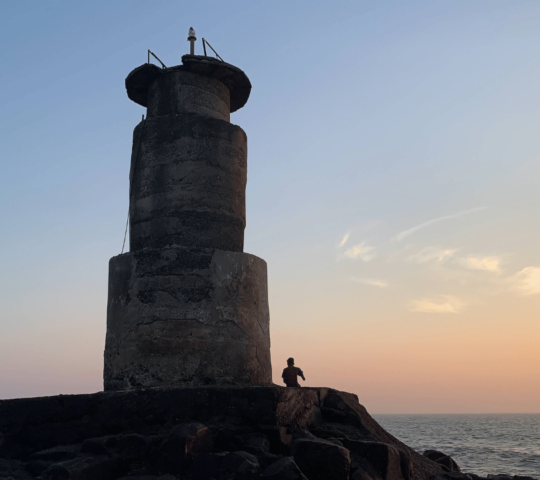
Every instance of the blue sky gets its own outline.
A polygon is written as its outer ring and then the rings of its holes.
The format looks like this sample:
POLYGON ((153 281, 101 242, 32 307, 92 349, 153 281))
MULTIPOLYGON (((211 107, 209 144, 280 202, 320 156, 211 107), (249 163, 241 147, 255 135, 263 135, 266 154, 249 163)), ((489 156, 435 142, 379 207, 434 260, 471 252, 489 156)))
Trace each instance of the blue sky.
POLYGON ((189 48, 186 36, 191 25, 225 60, 245 70, 253 85, 250 101, 230 119, 246 131, 249 141, 246 251, 265 258, 269 267, 273 367, 277 373, 291 354, 306 373, 307 384, 332 386, 358 393, 369 410, 381 413, 505 411, 539 411, 540 387, 530 387, 540 369, 540 261, 538 242, 540 79, 540 3, 531 1, 223 2, 128 1, 106 2, 0 2, 1 69, 0 174, 0 398, 100 390, 109 258, 121 252, 128 202, 128 178, 132 131, 146 110, 127 99, 123 80, 132 69, 145 62, 149 48, 168 66, 176 65, 189 48))

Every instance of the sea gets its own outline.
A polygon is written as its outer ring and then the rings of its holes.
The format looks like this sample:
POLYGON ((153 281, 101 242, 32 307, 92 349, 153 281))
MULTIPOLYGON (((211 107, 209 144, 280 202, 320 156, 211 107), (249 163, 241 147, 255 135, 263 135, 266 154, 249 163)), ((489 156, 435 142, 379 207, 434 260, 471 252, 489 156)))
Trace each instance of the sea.
POLYGON ((438 450, 451 456, 465 473, 474 473, 481 476, 500 474, 529 476, 540 480, 540 414, 476 414, 428 415, 386 415, 372 415, 382 427, 404 443, 420 453, 428 449, 438 450))

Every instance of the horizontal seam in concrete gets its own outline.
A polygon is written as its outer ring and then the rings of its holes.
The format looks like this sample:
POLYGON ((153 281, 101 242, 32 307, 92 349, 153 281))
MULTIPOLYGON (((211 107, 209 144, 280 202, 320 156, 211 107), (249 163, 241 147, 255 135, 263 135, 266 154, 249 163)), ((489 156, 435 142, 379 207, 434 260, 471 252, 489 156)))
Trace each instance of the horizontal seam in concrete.
MULTIPOLYGON (((178 210, 178 212, 215 213, 220 216, 230 217, 228 222, 241 223, 245 226, 245 219, 237 215, 224 212, 216 212, 212 210, 178 210)), ((150 219, 136 220, 135 218, 131 219, 131 226, 137 226, 155 221, 165 218, 176 218, 182 215, 175 215, 174 212, 169 212, 168 214, 160 216, 154 216, 150 219)), ((163 235, 159 235, 159 238, 165 238, 171 236, 177 236, 181 235, 181 231, 177 233, 168 233, 163 235)))

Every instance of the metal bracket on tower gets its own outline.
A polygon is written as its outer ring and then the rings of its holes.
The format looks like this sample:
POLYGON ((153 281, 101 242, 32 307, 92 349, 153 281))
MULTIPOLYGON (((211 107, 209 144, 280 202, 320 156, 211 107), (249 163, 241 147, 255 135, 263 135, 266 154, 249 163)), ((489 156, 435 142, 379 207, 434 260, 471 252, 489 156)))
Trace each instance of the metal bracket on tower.
POLYGON ((147 62, 149 65, 150 61, 150 55, 151 55, 157 60, 161 63, 162 68, 165 69, 166 67, 160 59, 149 49, 148 50, 148 58, 147 62))
POLYGON ((204 53, 205 56, 207 56, 206 49, 206 45, 208 45, 212 50, 220 61, 224 62, 224 61, 211 45, 209 44, 210 43, 203 38, 202 38, 204 53))

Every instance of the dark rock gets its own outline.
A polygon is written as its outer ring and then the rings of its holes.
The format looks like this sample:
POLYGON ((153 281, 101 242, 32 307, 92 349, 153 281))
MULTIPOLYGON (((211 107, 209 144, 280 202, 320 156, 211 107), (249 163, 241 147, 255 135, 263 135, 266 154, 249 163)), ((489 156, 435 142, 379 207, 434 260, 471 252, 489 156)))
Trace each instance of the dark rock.
POLYGON ((444 471, 436 474, 431 477, 430 476, 430 480, 471 480, 471 477, 469 475, 459 472, 444 471))
MULTIPOLYGON (((472 473, 465 473, 469 478, 471 480, 487 480, 487 477, 483 477, 472 473)), ((530 480, 534 480, 536 479, 532 479, 530 480)))
POLYGON ((348 439, 344 439, 344 446, 359 457, 366 460, 375 470, 380 477, 384 480, 403 480, 404 477, 401 466, 401 459, 399 451, 392 446, 384 443, 376 442, 356 441, 348 439))
POLYGON ((151 443, 151 438, 138 434, 126 434, 117 436, 113 445, 109 446, 109 451, 116 456, 124 460, 131 460, 143 457, 147 454, 151 443))
POLYGON ((81 447, 78 445, 60 445, 55 447, 48 449, 36 452, 30 456, 30 460, 39 460, 43 461, 56 462, 68 460, 74 458, 79 452, 81 447))
MULTIPOLYGON (((142 475, 138 476, 128 476, 122 477, 116 480, 158 480, 160 477, 153 475, 142 475)), ((176 478, 172 476, 171 476, 171 478, 176 478)))
POLYGON ((86 453, 96 455, 108 455, 108 450, 105 444, 108 437, 102 438, 104 439, 98 438, 88 439, 84 440, 81 446, 81 453, 86 453))
POLYGON ((87 455, 83 455, 64 462, 51 465, 48 469, 43 472, 42 476, 48 480, 94 480, 98 479, 103 480, 111 480, 117 478, 119 473, 118 463, 110 457, 103 455, 99 456, 87 455))
POLYGON ((280 427, 277 425, 257 425, 257 429, 266 435, 269 441, 270 447, 270 452, 276 453, 281 452, 283 444, 281 440, 281 436, 280 427))
POLYGON ((291 449, 291 453, 300 469, 310 480, 346 480, 348 479, 351 462, 349 451, 345 448, 324 440, 302 438, 294 441, 291 449))
POLYGON ((32 475, 26 470, 22 462, 17 460, 13 460, 0 458, 0 479, 7 479, 11 478, 21 480, 31 479, 32 475))
POLYGON ((216 452, 229 451, 234 451, 241 450, 241 435, 248 433, 250 429, 246 429, 240 418, 221 418, 219 417, 208 423, 207 424, 211 431, 212 436, 214 440, 214 448, 216 452))
POLYGON ((43 460, 29 460, 25 465, 26 470, 35 476, 38 476, 50 466, 52 462, 43 460))
POLYGON ((158 476, 154 475, 146 475, 128 476, 122 477, 116 480, 176 480, 175 476, 169 474, 165 474, 165 475, 158 476))
POLYGON ((350 475, 349 480, 382 480, 382 477, 373 470, 371 468, 369 472, 365 470, 357 464, 352 464, 351 471, 350 475))
POLYGON ((222 473, 225 477, 230 476, 236 480, 252 480, 258 478, 260 467, 256 457, 246 452, 239 451, 227 454, 223 459, 223 462, 221 466, 222 473))
POLYGON ((286 388, 266 387, 201 387, 193 388, 150 389, 130 392, 99 393, 95 394, 7 400, 0 400, 0 431, 4 436, 4 442, 0 449, 0 456, 24 458, 38 451, 62 445, 82 443, 85 439, 102 437, 119 433, 158 433, 168 421, 174 420, 176 424, 193 418, 203 422, 226 412, 237 419, 239 424, 254 426, 261 423, 277 425, 276 412, 278 406, 290 415, 288 420, 293 423, 302 420, 290 413, 288 403, 294 400, 288 397, 280 399, 281 393, 286 388), (71 403, 78 403, 78 410, 74 412, 64 410, 66 397, 70 397, 71 403))
POLYGON ((193 422, 175 426, 168 437, 162 444, 157 455, 157 465, 159 470, 169 473, 179 474, 187 468, 191 463, 194 457, 200 453, 212 451, 213 443, 209 428, 202 424, 193 422))
POLYGON ((290 445, 293 441, 293 430, 289 427, 282 426, 281 428, 280 426, 280 439, 281 445, 286 446, 284 447, 290 446, 290 445))
POLYGON ((292 457, 284 457, 268 466, 264 471, 261 477, 266 480, 308 480, 303 473, 302 473, 292 457))
POLYGON ((318 438, 309 431, 309 430, 301 428, 298 428, 293 431, 292 437, 293 441, 300 439, 316 439, 318 438))
POLYGON ((221 467, 224 459, 228 454, 228 452, 218 453, 219 454, 209 453, 203 453, 197 456, 187 472, 187 478, 194 480, 201 480, 218 479, 221 472, 221 467))
POLYGON ((225 452, 218 454, 203 453, 197 456, 195 460, 187 472, 187 478, 195 480, 221 479, 249 480, 253 480, 259 477, 259 465, 256 457, 246 452, 239 451, 231 453, 225 452))
POLYGON ((399 446, 395 446, 399 453, 400 457, 400 465, 402 474, 405 480, 415 480, 414 464, 412 460, 412 456, 410 451, 405 448, 399 446))
POLYGON ((330 442, 342 447, 344 446, 342 440, 344 439, 331 438, 327 438, 326 441, 330 442))
POLYGON ((243 387, 212 386, 191 388, 162 388, 117 392, 104 392, 88 395, 73 395, 0 401, 0 433, 3 439, 0 449, 0 456, 27 462, 18 466, 29 475, 54 475, 59 478, 75 470, 75 466, 63 464, 68 461, 86 462, 73 456, 85 445, 81 458, 97 458, 106 466, 110 460, 115 476, 157 476, 168 472, 159 466, 164 457, 161 445, 173 448, 168 454, 176 459, 182 456, 182 445, 174 447, 173 432, 175 425, 186 423, 200 423, 207 426, 214 439, 213 453, 201 453, 195 456, 194 464, 189 468, 190 460, 181 466, 183 476, 191 472, 199 478, 213 478, 210 474, 205 477, 204 466, 198 458, 205 455, 207 463, 215 464, 217 479, 221 474, 222 452, 248 451, 257 458, 259 465, 264 469, 278 460, 278 455, 289 455, 293 441, 327 439, 328 448, 341 449, 339 442, 352 451, 354 462, 351 475, 379 480, 383 479, 370 462, 354 451, 355 442, 376 442, 388 445, 392 452, 398 452, 396 462, 405 480, 428 480, 431 476, 443 472, 443 466, 413 451, 379 426, 359 403, 354 395, 323 388, 243 387), (354 421, 334 422, 320 416, 320 408, 326 404, 330 408, 347 413, 347 418, 355 417, 354 421))
POLYGON ((461 470, 457 463, 448 455, 436 450, 427 450, 423 452, 423 456, 424 456, 436 462, 445 467, 450 471, 455 472, 461 472, 461 470))
POLYGON ((250 453, 256 454, 259 452, 270 452, 270 442, 268 438, 265 434, 259 433, 242 434, 239 438, 244 450, 250 453))
POLYGON ((186 456, 193 456, 203 452, 211 452, 213 445, 213 443, 210 431, 208 427, 200 423, 193 422, 175 426, 171 431, 168 441, 180 446, 182 450, 182 454, 186 456))
MULTIPOLYGON (((368 433, 363 429, 365 428, 358 414, 342 396, 338 395, 333 391, 326 391, 321 397, 322 404, 321 406, 321 410, 323 417, 332 422, 341 423, 353 426, 362 429, 364 433, 368 433)), ((347 394, 354 397, 357 402, 357 397, 351 394, 347 394)))
POLYGON ((259 452, 255 455, 257 458, 260 466, 262 470, 266 469, 268 466, 274 463, 280 459, 283 458, 281 455, 276 455, 271 453, 265 452, 259 452))

